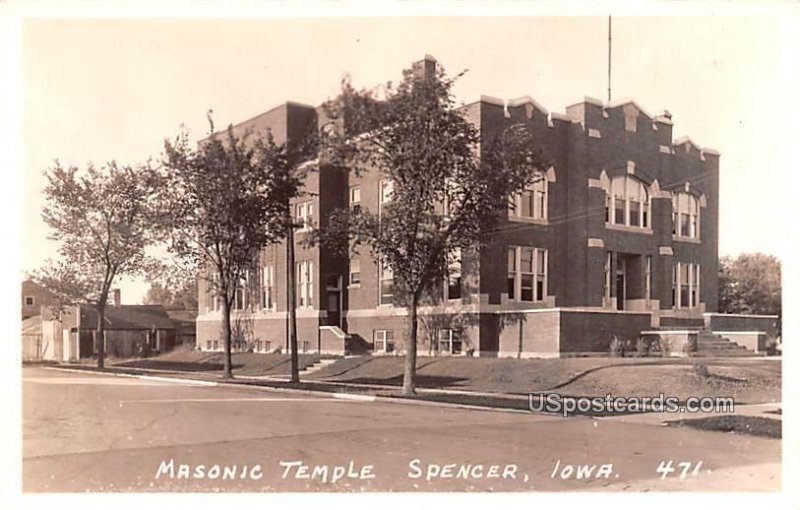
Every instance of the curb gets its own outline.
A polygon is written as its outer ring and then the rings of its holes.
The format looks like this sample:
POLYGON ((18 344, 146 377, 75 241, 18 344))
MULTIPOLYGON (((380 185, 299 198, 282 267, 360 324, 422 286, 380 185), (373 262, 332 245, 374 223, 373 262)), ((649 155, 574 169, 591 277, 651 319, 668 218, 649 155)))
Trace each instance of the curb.
MULTIPOLYGON (((324 396, 335 399, 369 402, 378 402, 402 405, 412 405, 450 408, 489 412, 519 413, 543 416, 551 416, 547 413, 533 413, 527 410, 453 403, 397 397, 391 397, 315 390, 273 387, 243 382, 218 382, 184 378, 176 378, 130 374, 122 372, 112 372, 100 371, 93 367, 82 368, 56 367, 41 367, 47 369, 75 373, 91 373, 122 377, 134 378, 144 380, 152 380, 199 386, 249 388, 254 390, 313 396, 324 396)), ((551 415, 559 419, 561 415, 551 415)))
POLYGON ((91 373, 121 377, 133 378, 143 380, 147 380, 176 383, 197 386, 219 386, 217 382, 183 378, 173 378, 160 376, 156 376, 132 374, 121 372, 100 371, 95 369, 89 368, 81 369, 55 366, 49 367, 42 367, 43 369, 60 371, 74 373, 91 373))

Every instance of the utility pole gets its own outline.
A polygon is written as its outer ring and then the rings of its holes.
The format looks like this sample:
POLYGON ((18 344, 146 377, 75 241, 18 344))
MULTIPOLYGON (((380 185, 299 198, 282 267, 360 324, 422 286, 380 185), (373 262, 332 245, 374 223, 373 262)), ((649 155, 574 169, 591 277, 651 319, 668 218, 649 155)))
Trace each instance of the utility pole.
POLYGON ((608 80, 607 101, 610 102, 611 100, 611 48, 612 50, 611 41, 611 17, 609 14, 608 19, 608 80))
POLYGON ((287 336, 288 347, 291 357, 291 382, 299 382, 298 355, 298 347, 296 313, 296 288, 295 257, 294 234, 295 226, 293 217, 291 213, 291 207, 289 204, 287 214, 288 225, 287 236, 287 336))

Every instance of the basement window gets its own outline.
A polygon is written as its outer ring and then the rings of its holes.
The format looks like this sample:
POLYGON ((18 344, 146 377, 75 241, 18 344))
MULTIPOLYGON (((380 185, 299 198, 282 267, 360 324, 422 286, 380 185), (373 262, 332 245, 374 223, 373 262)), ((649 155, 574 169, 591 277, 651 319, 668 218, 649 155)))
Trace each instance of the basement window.
POLYGON ((374 330, 373 336, 374 346, 374 351, 379 352, 394 352, 395 345, 394 342, 394 330, 374 330))

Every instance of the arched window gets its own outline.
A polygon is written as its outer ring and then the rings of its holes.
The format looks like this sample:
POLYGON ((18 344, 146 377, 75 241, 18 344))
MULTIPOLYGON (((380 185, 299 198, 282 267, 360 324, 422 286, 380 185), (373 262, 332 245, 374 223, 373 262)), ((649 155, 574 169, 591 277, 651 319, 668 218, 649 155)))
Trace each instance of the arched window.
POLYGON ((646 185, 641 181, 629 175, 625 175, 612 179, 606 192, 606 222, 610 224, 645 228, 649 228, 650 214, 650 197, 646 185))
POLYGON ((510 216, 518 218, 547 219, 547 198, 548 184, 547 175, 542 172, 537 172, 533 182, 527 186, 523 191, 514 195, 511 202, 510 209, 510 216))
POLYGON ((698 198, 691 194, 686 192, 673 193, 673 234, 677 236, 698 239, 700 236, 700 210, 698 198))

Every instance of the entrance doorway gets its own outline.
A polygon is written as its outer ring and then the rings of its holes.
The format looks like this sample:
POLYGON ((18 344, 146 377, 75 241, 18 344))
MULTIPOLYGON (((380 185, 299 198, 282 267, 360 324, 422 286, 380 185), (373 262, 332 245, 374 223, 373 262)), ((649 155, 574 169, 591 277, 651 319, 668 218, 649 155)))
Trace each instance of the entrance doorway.
POLYGON ((615 283, 616 305, 616 310, 625 310, 626 290, 626 259, 622 257, 619 257, 617 266, 615 283))
POLYGON ((326 283, 326 299, 327 325, 342 328, 342 279, 341 275, 331 275, 326 283))

